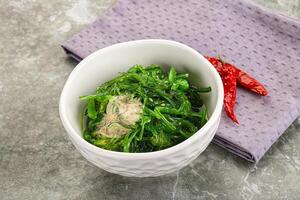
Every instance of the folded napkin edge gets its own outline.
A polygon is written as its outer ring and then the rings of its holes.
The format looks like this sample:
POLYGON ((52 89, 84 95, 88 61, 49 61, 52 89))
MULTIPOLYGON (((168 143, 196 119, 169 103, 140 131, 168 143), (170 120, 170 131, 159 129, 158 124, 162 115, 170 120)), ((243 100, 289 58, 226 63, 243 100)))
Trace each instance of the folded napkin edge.
POLYGON ((77 61, 81 62, 80 61, 84 58, 79 57, 77 54, 75 54, 73 50, 68 48, 68 47, 63 44, 61 45, 60 45, 67 55, 71 57, 77 61))
POLYGON ((253 154, 252 154, 247 150, 240 146, 238 146, 234 143, 229 141, 224 138, 220 137, 217 135, 216 134, 213 140, 213 144, 214 143, 219 146, 234 154, 247 160, 251 162, 256 163, 260 160, 258 158, 257 160, 253 154))

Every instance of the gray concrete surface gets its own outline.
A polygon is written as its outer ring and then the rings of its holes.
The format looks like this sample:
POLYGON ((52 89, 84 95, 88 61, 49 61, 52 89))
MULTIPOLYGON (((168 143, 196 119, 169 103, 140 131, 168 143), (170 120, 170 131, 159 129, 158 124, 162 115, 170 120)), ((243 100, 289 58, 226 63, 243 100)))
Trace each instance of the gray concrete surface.
MULTIPOLYGON (((178 172, 164 177, 139 179, 122 177, 108 173, 90 164, 77 152, 68 139, 59 119, 58 110, 59 96, 65 81, 76 63, 67 57, 58 45, 92 21, 114 2, 114 0, 68 0, 62 1, 22 0, 16 1, 0 0, 0 130, 0 199, 113 199, 154 199, 158 200, 173 199, 299 199, 300 167, 300 118, 295 122, 257 165, 251 164, 235 156, 212 144, 208 148, 204 153, 189 166, 178 172)), ((300 0, 255 0, 260 3, 294 17, 300 17, 300 0)))

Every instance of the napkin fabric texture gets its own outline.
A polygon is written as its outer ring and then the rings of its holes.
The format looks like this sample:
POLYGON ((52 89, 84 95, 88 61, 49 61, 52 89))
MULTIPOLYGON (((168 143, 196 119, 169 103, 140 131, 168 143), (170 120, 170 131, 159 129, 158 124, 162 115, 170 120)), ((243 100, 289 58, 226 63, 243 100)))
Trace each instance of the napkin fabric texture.
POLYGON ((270 94, 264 98, 241 88, 237 89, 237 101, 235 111, 240 124, 235 124, 223 113, 220 126, 214 139, 215 143, 235 154, 250 161, 257 162, 288 127, 300 115, 300 22, 291 18, 265 10, 254 4, 240 0, 138 0, 120 0, 96 21, 68 40, 62 45, 66 52, 79 61, 98 49, 120 42, 142 39, 166 39, 178 41, 192 47, 204 55, 215 56, 219 55, 227 61, 234 64, 264 83, 270 94))

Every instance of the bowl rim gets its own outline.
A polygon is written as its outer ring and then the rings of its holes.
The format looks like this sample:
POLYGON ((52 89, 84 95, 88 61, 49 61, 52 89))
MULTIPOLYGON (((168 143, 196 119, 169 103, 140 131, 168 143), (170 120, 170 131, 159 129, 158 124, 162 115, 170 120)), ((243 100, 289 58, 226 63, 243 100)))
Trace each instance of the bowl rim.
POLYGON ((197 140, 199 135, 204 134, 216 123, 218 123, 218 118, 220 117, 223 105, 224 92, 222 80, 217 71, 209 61, 202 55, 194 49, 184 44, 172 40, 158 39, 144 39, 142 40, 136 40, 114 44, 110 46, 100 49, 94 52, 82 60, 73 70, 70 74, 62 90, 59 102, 59 114, 64 127, 68 133, 69 137, 71 137, 82 146, 93 152, 97 154, 104 155, 108 155, 111 157, 123 157, 129 160, 140 158, 155 158, 159 156, 163 156, 168 155, 179 150, 189 146, 194 140, 197 140), (76 77, 79 73, 82 67, 84 67, 88 61, 93 59, 106 51, 109 51, 120 47, 136 45, 142 45, 145 44, 161 44, 174 46, 183 48, 193 54, 196 58, 200 59, 208 65, 210 70, 214 76, 216 82, 217 88, 217 102, 214 110, 211 116, 203 127, 202 127, 195 133, 190 137, 182 142, 178 144, 165 149, 151 152, 129 153, 131 152, 120 152, 103 149, 92 144, 87 141, 82 137, 75 130, 71 125, 70 121, 66 118, 66 110, 64 106, 67 95, 67 91, 70 89, 71 83, 76 77))

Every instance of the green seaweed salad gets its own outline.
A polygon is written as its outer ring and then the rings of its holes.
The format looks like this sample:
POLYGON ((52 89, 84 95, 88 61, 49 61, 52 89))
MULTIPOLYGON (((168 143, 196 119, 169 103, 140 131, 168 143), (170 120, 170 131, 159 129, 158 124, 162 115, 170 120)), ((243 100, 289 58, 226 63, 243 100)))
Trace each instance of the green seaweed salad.
POLYGON ((160 66, 156 65, 151 65, 147 67, 140 65, 135 65, 126 72, 103 84, 97 88, 96 94, 79 97, 87 103, 84 109, 82 121, 84 139, 90 143, 104 149, 123 152, 151 152, 167 148, 175 145, 185 140, 191 136, 205 124, 208 120, 207 109, 201 99, 201 93, 211 92, 211 87, 205 87, 201 88, 190 85, 188 79, 189 75, 185 73, 178 74, 173 66, 168 73, 163 72, 160 66))

